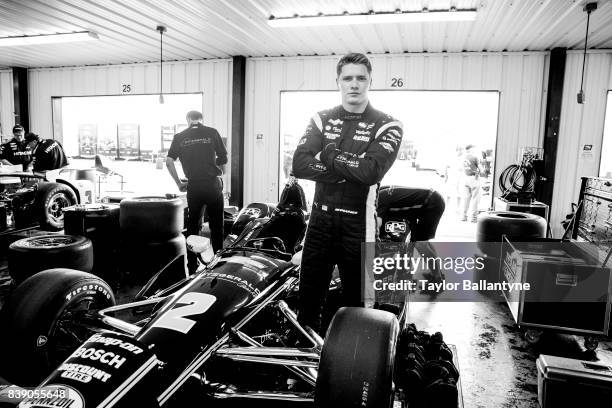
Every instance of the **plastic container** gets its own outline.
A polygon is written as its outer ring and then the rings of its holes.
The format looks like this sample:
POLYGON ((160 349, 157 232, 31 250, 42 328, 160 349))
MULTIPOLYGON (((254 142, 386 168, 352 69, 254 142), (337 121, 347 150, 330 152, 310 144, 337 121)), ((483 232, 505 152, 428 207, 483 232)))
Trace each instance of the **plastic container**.
POLYGON ((580 407, 598 408, 609 407, 612 400, 612 365, 599 362, 593 362, 546 355, 540 355, 536 362, 538 373, 538 401, 541 408, 580 407))

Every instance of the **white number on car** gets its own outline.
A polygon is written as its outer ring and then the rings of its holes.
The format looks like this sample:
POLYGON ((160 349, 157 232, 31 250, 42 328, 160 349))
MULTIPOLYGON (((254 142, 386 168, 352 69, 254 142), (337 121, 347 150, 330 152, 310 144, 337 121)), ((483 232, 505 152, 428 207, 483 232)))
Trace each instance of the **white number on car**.
POLYGON ((164 328, 181 332, 186 333, 195 325, 195 321, 184 317, 203 313, 211 307, 216 302, 216 297, 212 295, 208 294, 194 292, 190 292, 182 296, 177 302, 177 304, 186 304, 183 306, 176 307, 166 312, 154 323, 152 327, 164 328))

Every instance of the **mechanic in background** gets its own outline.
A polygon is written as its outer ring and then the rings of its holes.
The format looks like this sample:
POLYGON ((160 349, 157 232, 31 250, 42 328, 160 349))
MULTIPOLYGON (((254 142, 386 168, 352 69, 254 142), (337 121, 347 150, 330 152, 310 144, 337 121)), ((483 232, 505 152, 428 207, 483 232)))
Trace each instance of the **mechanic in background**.
POLYGON ((371 85, 371 63, 364 54, 352 53, 342 57, 336 66, 337 76, 336 81, 341 94, 342 105, 315 114, 310 121, 293 157, 293 173, 295 177, 316 181, 315 194, 302 255, 299 292, 299 318, 301 322, 320 332, 322 309, 326 299, 334 267, 338 267, 343 290, 344 306, 363 306, 361 278, 362 265, 361 244, 365 242, 375 242, 378 228, 376 224, 376 202, 379 183, 396 159, 403 135, 402 123, 370 106, 368 92, 371 85))
POLYGON ((44 139, 32 132, 26 134, 25 139, 32 151, 32 169, 34 173, 43 173, 47 171, 61 168, 69 164, 62 145, 57 141, 53 139, 44 139))
POLYGON ((26 171, 32 159, 32 152, 31 148, 25 140, 25 131, 23 126, 17 123, 13 128, 13 138, 6 143, 0 146, 0 160, 2 164, 11 165, 23 165, 23 171, 26 171))
MULTIPOLYGON (((200 230, 200 222, 204 209, 208 213, 213 251, 216 252, 223 248, 223 219, 224 215, 223 184, 221 177, 223 173, 222 166, 227 163, 227 151, 217 130, 211 127, 207 127, 202 124, 203 118, 202 113, 197 111, 189 111, 186 117, 189 128, 175 135, 167 155, 166 164, 168 170, 180 191, 187 191, 188 215, 187 235, 198 235, 200 230), (176 159, 180 160, 187 181, 180 180, 175 167, 176 159)), ((188 250, 188 267, 191 274, 197 269, 197 256, 188 250)))

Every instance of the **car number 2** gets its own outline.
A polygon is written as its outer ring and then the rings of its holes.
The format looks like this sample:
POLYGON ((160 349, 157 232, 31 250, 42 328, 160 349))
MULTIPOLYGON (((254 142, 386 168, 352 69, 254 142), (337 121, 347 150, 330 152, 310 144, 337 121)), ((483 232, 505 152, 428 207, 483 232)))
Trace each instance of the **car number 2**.
POLYGON ((216 297, 209 294, 190 292, 182 296, 176 303, 174 308, 167 311, 153 324, 153 327, 164 328, 181 332, 186 334, 197 322, 185 317, 204 313, 215 303, 216 297), (185 304, 181 306, 175 307, 179 304, 185 304))

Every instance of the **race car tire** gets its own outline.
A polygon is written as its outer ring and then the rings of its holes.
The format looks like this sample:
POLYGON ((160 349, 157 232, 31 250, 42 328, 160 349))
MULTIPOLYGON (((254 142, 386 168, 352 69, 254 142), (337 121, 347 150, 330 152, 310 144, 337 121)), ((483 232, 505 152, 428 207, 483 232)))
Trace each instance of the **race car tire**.
POLYGON ((79 310, 98 310, 115 305, 115 300, 112 290, 102 279, 85 272, 62 268, 56 268, 40 272, 25 280, 10 297, 5 307, 3 331, 8 334, 5 339, 8 360, 3 375, 16 384, 27 386, 37 385, 44 378, 75 349, 91 335, 90 330, 70 324, 79 310))
POLYGON ((91 240, 83 236, 73 235, 54 235, 36 236, 22 239, 14 242, 9 246, 8 255, 8 267, 10 276, 18 283, 43 270, 54 268, 65 268, 74 269, 86 272, 91 272, 94 263, 93 246, 91 240))
POLYGON ((63 184, 48 182, 40 182, 37 187, 33 214, 41 229, 51 231, 59 231, 63 229, 64 225, 64 219, 63 208, 69 207, 78 203, 77 197, 74 191, 68 186, 63 184))
POLYGON ((87 204, 68 208, 64 213, 64 233, 71 235, 87 235, 91 232, 95 232, 97 236, 105 235, 105 237, 111 240, 115 240, 119 234, 119 222, 120 206, 116 204, 87 204))
POLYGON ((546 237, 546 220, 538 215, 526 213, 506 211, 492 211, 479 215, 477 222, 477 228, 476 239, 478 247, 485 257, 483 262, 484 267, 479 273, 481 278, 493 281, 497 281, 499 277, 498 272, 500 268, 500 259, 502 248, 501 244, 503 236, 507 236, 511 241, 530 241, 535 238, 546 237))
POLYGON ((184 227, 184 202, 179 198, 153 197, 137 197, 135 198, 127 198, 121 201, 120 206, 120 227, 122 236, 128 238, 132 239, 136 238, 152 242, 159 242, 171 239, 181 234, 184 227))
POLYGON ((503 234, 509 237, 517 237, 526 239, 546 237, 546 220, 538 215, 526 213, 505 211, 493 211, 482 214, 478 217, 477 224, 477 242, 501 242, 503 234))
POLYGON ((322 408, 367 407, 386 408, 393 406, 393 374, 396 345, 400 326, 395 316, 391 313, 379 310, 362 308, 341 308, 335 315, 328 329, 321 355, 316 383, 314 401, 316 406, 322 408))
POLYGON ((132 282, 136 283, 146 281, 158 272, 179 255, 186 255, 186 239, 182 234, 171 239, 161 242, 150 242, 144 243, 125 240, 121 244, 119 248, 119 264, 120 274, 132 282))

